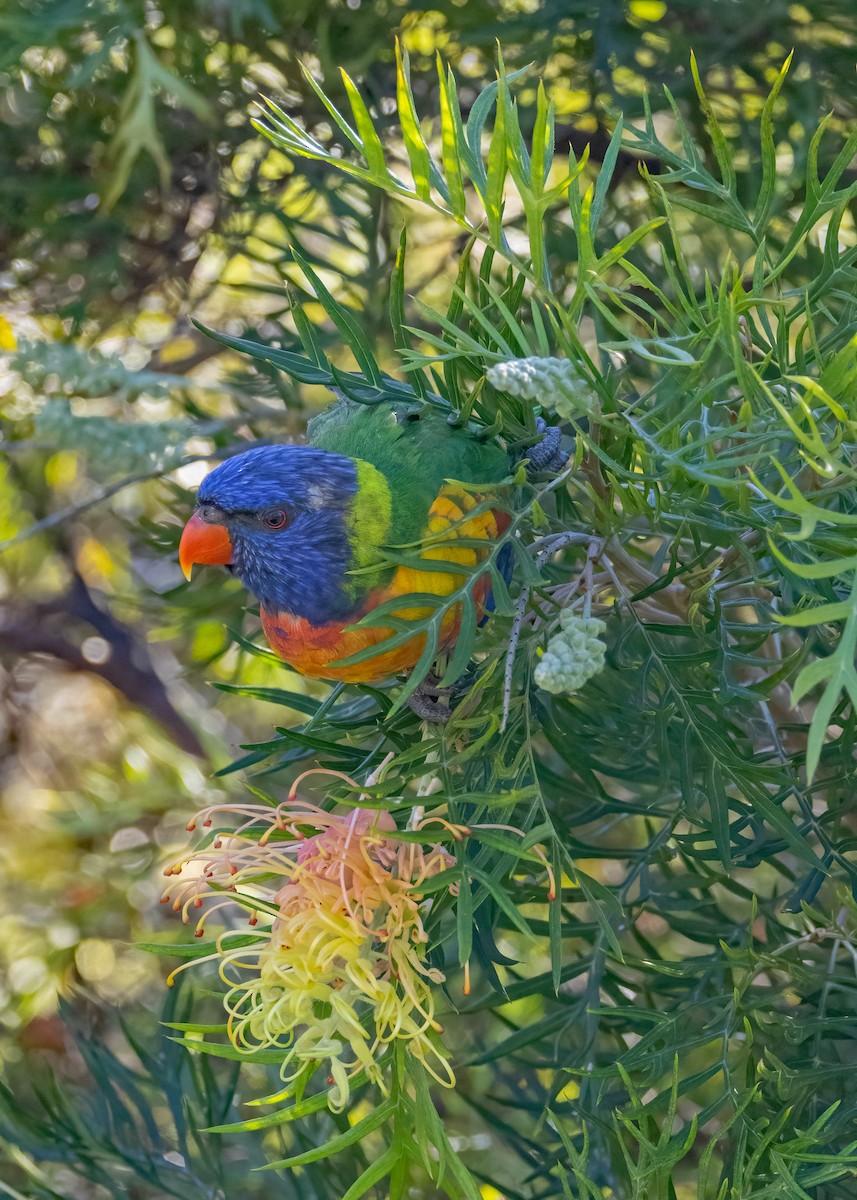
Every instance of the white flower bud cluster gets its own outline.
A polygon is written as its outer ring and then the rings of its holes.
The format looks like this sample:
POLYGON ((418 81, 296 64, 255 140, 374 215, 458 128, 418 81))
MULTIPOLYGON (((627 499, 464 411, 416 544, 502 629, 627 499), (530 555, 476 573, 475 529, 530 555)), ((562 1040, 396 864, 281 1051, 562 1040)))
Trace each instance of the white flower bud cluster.
POLYGON ((566 609, 560 616, 561 631, 551 638, 543 655, 535 669, 534 676, 536 684, 541 688, 553 694, 571 694, 577 691, 591 678, 603 669, 606 647, 600 636, 606 629, 605 623, 597 618, 579 616, 566 609))
POLYGON ((568 359, 535 356, 495 363, 486 370, 486 378, 494 387, 510 395, 537 402, 546 407, 553 407, 559 415, 567 419, 591 411, 597 401, 597 395, 575 363, 568 359))

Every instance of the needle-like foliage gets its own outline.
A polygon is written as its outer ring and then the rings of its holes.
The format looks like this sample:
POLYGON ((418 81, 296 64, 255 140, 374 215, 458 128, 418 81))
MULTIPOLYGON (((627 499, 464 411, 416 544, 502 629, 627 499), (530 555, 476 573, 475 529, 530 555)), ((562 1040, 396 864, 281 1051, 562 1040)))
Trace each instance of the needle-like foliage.
MULTIPOLYGON (((808 141, 800 175, 778 172, 774 114, 788 75, 786 63, 761 113, 754 190, 736 176, 729 142, 699 85, 711 146, 698 147, 675 105, 670 136, 651 119, 615 133, 600 170, 553 158, 553 110, 539 88, 529 139, 522 135, 511 79, 502 69, 463 118, 452 73, 440 64, 440 113, 434 127, 416 110, 406 54, 398 57, 399 142, 383 137, 356 85, 347 77, 348 117, 323 96, 334 138, 322 143, 274 103, 258 126, 287 156, 321 161, 400 203, 405 224, 421 206, 458 225, 467 237, 446 312, 409 304, 405 235, 393 279, 391 315, 401 372, 392 377, 359 323, 297 251, 293 259, 354 357, 354 371, 334 366, 298 305, 292 310, 302 348, 286 350, 221 335, 222 342, 303 383, 327 385, 364 404, 395 396, 435 405, 526 459, 540 416, 561 424, 571 456, 564 469, 514 472, 506 486, 511 523, 487 562, 461 572, 460 587, 417 622, 397 615, 395 602, 367 618, 391 629, 390 644, 422 631, 427 648, 410 681, 387 688, 337 688, 322 702, 271 689, 265 698, 308 712, 308 720, 253 748, 235 765, 266 777, 262 801, 278 804, 277 777, 306 759, 349 776, 323 803, 378 807, 396 818, 393 841, 435 816, 457 833, 424 915, 430 960, 446 978, 446 1046, 459 1077, 453 1114, 469 1105, 503 1155, 458 1155, 432 1104, 423 1065, 390 1049, 380 1106, 329 1145, 281 1164, 295 1166, 384 1133, 384 1149, 346 1194, 352 1200, 378 1186, 403 1197, 416 1171, 449 1196, 478 1196, 481 1183, 514 1197, 676 1196, 690 1179, 700 1200, 788 1194, 846 1198, 853 1186, 857 1103, 844 1083, 853 1065, 857 949, 852 842, 857 558, 853 555, 857 250, 849 211, 857 186, 844 180, 857 138, 846 140, 822 178, 817 169, 824 122, 808 141), (438 675, 463 693, 447 726, 421 728, 402 704, 436 663, 442 619, 452 603, 463 607, 459 641, 438 675), (643 171, 650 212, 621 235, 604 226, 613 168, 622 145, 660 161, 658 176, 643 171), (604 631, 608 651, 579 673, 582 685, 537 687, 544 648, 573 624, 604 631), (571 359, 568 388, 546 371, 542 385, 513 386, 517 362, 571 359), (486 569, 494 583, 495 614, 481 627, 471 591, 486 569), (577 265, 564 265, 554 286, 556 245, 577 265), (508 587, 500 560, 510 553, 515 567, 508 587)), ((325 1091, 304 1098, 305 1075, 248 1128, 279 1124, 325 1104, 325 1091)), ((252 1052, 205 1039, 191 1026, 187 1045, 236 1058, 252 1052)), ((414 547, 391 547, 393 561, 414 562, 414 547)))
MULTIPOLYGON (((418 596, 430 615, 410 620, 396 600, 364 618, 390 630, 388 646, 422 633, 426 649, 410 679, 308 695, 301 686, 231 688, 307 717, 248 748, 228 771, 242 772, 253 797, 208 811, 188 890, 171 893, 188 912, 209 899, 240 915, 223 933, 206 916, 184 958, 216 961, 234 997, 232 966, 246 949, 257 1025, 233 1006, 229 1021, 176 1023, 190 1055, 288 1069, 258 1116, 216 1125, 223 1133, 298 1131, 272 1164, 289 1175, 329 1158, 352 1169, 342 1200, 366 1195, 651 1200, 848 1199, 857 1173, 857 869, 854 848, 857 556, 854 552, 857 355, 857 240, 853 219, 856 142, 820 125, 786 171, 778 163, 778 104, 789 85, 787 61, 762 107, 750 167, 741 166, 691 63, 708 142, 700 145, 675 102, 669 119, 617 126, 600 165, 554 155, 554 111, 540 86, 523 132, 513 76, 503 69, 464 113, 453 73, 439 63, 439 111, 419 113, 404 52, 397 66, 397 134, 346 75, 347 115, 307 76, 331 123, 325 139, 271 102, 256 126, 297 167, 309 160, 386 196, 410 234, 425 214, 462 235, 445 307, 409 298, 409 237, 403 232, 390 293, 393 363, 315 261, 295 247, 289 269, 295 297, 286 346, 218 333, 219 342, 301 385, 321 385, 367 405, 393 398, 438 406, 478 437, 498 439, 516 465, 490 504, 511 517, 499 541, 446 598, 418 596), (303 1010, 320 1050, 296 1072, 281 1016, 298 976, 276 993, 275 971, 297 972, 277 934, 318 916, 293 858, 324 881, 354 955, 325 958, 327 998, 303 1010), (442 1091, 381 1006, 412 995, 399 972, 345 1013, 354 962, 387 960, 394 895, 412 904, 416 969, 438 992, 420 1037, 453 1065, 455 1091, 442 1091), (356 868, 328 878, 318 865, 319 807, 349 853, 359 842, 375 899, 365 903, 356 868), (349 1078, 349 1120, 307 1147, 304 1123, 341 1108, 340 1056, 348 1036, 368 1061, 349 1078), (617 161, 628 152, 644 158, 635 220, 620 223, 611 202, 617 161), (454 694, 447 725, 422 725, 404 703, 431 674, 454 694), (540 468, 541 423, 560 428, 569 461, 540 468), (440 632, 453 605, 462 614, 456 648, 438 662, 440 632), (347 367, 309 315, 318 304, 351 358, 347 367), (494 615, 482 623, 473 589, 490 573, 494 615), (415 844, 444 869, 420 876, 406 852, 415 844), (538 367, 540 359, 574 363, 567 375, 538 367), (590 637, 582 664, 569 631, 590 637), (366 1027, 389 1030, 366 1048, 366 1027)), ((418 546, 390 546, 389 559, 419 567, 418 546)), ((323 922, 312 930, 312 953, 327 953, 323 922)))

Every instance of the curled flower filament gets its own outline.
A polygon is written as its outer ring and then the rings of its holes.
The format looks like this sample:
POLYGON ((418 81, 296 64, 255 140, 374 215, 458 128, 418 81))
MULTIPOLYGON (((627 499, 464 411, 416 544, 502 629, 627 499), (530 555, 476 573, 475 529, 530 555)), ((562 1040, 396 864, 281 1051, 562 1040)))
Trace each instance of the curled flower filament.
POLYGON ((434 988, 445 976, 426 962, 425 898, 419 888, 454 862, 440 845, 427 847, 395 838, 396 824, 391 814, 358 807, 345 814, 333 814, 295 797, 275 809, 247 804, 214 807, 198 814, 194 825, 208 827, 232 812, 242 820, 237 830, 215 834, 214 841, 165 873, 174 877, 166 897, 188 922, 198 911, 197 934, 202 933, 207 913, 230 903, 249 911, 254 940, 222 933, 211 956, 228 988, 225 1000, 229 1037, 237 1049, 277 1048, 283 1051, 281 1078, 288 1084, 312 1063, 325 1063, 332 1083, 330 1105, 342 1109, 348 1100, 351 1083, 359 1072, 384 1087, 379 1059, 388 1044, 399 1038, 439 1082, 452 1087, 455 1077, 436 1036, 442 1031, 435 1015, 434 988))

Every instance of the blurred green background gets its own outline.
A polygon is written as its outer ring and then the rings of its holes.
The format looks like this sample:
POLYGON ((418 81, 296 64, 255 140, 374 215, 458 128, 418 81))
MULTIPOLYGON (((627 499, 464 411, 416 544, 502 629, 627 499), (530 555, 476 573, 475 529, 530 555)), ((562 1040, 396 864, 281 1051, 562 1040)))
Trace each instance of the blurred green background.
MULTIPOLYGON (((407 46, 421 110, 433 111, 438 51, 458 72, 465 110, 494 71, 497 38, 510 69, 536 64, 519 95, 525 105, 542 73, 558 110, 557 150, 603 158, 615 119, 640 120, 646 88, 663 130, 671 124, 666 83, 692 127, 702 131, 689 68, 691 49, 719 118, 737 144, 736 167, 745 166, 763 100, 791 48, 796 60, 778 113, 784 171, 825 111, 842 130, 855 119, 853 1, 548 0, 452 0, 429 9, 387 0, 146 0, 29 0, 0 8, 0 283, 0 409, 4 453, 0 467, 0 1055, 11 1080, 23 1081, 46 1056, 74 1084, 91 1071, 57 1015, 58 995, 71 996, 68 1017, 86 1030, 114 1021, 99 1006, 136 1015, 158 1012, 164 997, 162 963, 133 947, 160 932, 184 933, 159 904, 161 867, 185 842, 184 826, 194 809, 233 793, 238 776, 217 774, 291 715, 215 685, 276 683, 278 666, 243 649, 237 635, 253 629, 240 587, 210 573, 186 587, 174 557, 180 524, 207 464, 240 438, 297 436, 326 394, 257 372, 197 332, 190 317, 223 331, 275 339, 283 332, 290 245, 299 245, 339 297, 362 312, 362 325, 384 356, 388 286, 401 221, 382 198, 332 178, 323 165, 291 162, 255 133, 249 118, 259 95, 270 96, 309 129, 326 132, 326 114, 299 69, 302 62, 333 98, 342 98, 339 66, 358 78, 382 116, 394 91, 394 34, 407 46)), ((442 304, 457 249, 456 234, 423 218, 410 232, 415 291, 442 304)), ((609 215, 616 231, 644 201, 635 159, 622 155, 609 215)), ((5 1164, 20 1189, 30 1170, 10 1139, 5 1164)), ((43 1186, 76 1195, 59 1165, 43 1186)), ((552 254, 563 262, 562 232, 552 254)))

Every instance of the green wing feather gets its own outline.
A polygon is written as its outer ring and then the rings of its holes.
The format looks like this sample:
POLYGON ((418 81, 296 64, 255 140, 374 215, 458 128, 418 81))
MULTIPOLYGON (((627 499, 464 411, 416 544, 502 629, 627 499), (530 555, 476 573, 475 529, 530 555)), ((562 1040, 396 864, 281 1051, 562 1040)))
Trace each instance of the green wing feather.
POLYGON ((496 444, 477 440, 469 429, 451 426, 442 412, 434 408, 396 400, 369 405, 342 398, 308 422, 308 434, 311 445, 370 463, 385 476, 390 489, 392 505, 391 540, 401 544, 416 541, 423 534, 428 511, 447 478, 470 483, 497 482, 509 473, 509 457, 496 444))

